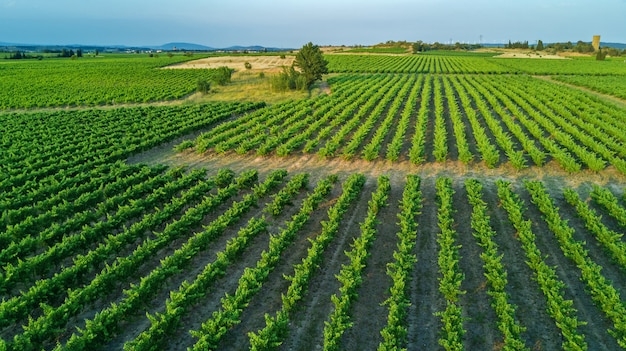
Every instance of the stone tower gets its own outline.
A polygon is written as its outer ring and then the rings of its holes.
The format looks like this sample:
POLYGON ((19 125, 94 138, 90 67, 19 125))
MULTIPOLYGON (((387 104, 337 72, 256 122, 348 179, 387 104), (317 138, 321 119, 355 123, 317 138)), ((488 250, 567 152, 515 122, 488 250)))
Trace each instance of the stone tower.
POLYGON ((598 51, 600 48, 600 35, 594 35, 593 38, 592 45, 595 51, 598 51))

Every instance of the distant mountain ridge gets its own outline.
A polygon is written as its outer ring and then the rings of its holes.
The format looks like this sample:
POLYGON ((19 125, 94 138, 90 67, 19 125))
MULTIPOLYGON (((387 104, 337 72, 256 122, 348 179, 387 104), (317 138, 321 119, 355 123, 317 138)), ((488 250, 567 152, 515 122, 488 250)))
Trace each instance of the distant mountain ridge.
MULTIPOLYGON (((180 42, 172 42, 161 45, 142 45, 138 46, 118 45, 96 45, 74 44, 61 45, 57 44, 31 44, 0 42, 0 51, 11 51, 18 50, 37 51, 45 49, 54 50, 60 50, 64 48, 70 48, 75 49, 80 48, 84 50, 98 50, 103 51, 108 49, 123 50, 156 50, 171 51, 175 50, 180 51, 247 51, 260 52, 267 51, 271 52, 296 50, 293 48, 284 48, 266 47, 257 45, 247 46, 232 46, 224 48, 216 48, 194 43, 180 42)), ((601 47, 607 47, 616 48, 621 50, 626 49, 626 43, 601 42, 601 47)), ((504 47, 506 43, 482 43, 482 47, 504 47)), ((544 43, 544 45, 549 45, 549 43, 544 43)))
POLYGON ((149 46, 149 48, 161 50, 165 50, 169 51, 174 50, 183 50, 206 51, 212 51, 217 49, 210 47, 198 44, 182 42, 172 42, 168 43, 158 46, 149 46))
POLYGON ((16 43, 0 42, 0 50, 10 51, 15 50, 27 50, 34 51, 46 49, 53 50, 59 50, 66 48, 89 50, 97 49, 103 51, 107 49, 126 50, 156 50, 171 51, 175 50, 180 51, 264 51, 284 51, 295 50, 292 48, 284 48, 266 47, 257 45, 251 46, 232 46, 225 48, 215 48, 199 44, 183 42, 172 42, 161 45, 142 45, 138 46, 116 45, 96 45, 74 44, 61 45, 57 44, 32 44, 16 43))

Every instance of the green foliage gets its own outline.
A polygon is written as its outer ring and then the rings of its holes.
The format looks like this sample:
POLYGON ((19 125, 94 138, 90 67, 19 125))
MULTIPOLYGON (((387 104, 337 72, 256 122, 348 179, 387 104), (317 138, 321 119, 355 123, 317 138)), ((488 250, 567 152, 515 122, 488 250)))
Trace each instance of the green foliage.
POLYGON ((387 273, 394 282, 389 293, 390 297, 383 303, 388 306, 387 325, 380 331, 383 339, 378 348, 379 351, 394 350, 402 350, 406 344, 408 332, 408 309, 411 304, 409 294, 409 288, 412 271, 417 259, 413 251, 416 244, 418 222, 414 219, 420 212, 422 197, 420 190, 421 178, 414 175, 408 175, 398 215, 400 230, 397 234, 398 238, 397 250, 393 253, 394 261, 387 264, 387 273))
POLYGON ((303 74, 295 70, 293 66, 291 67, 283 67, 282 72, 277 75, 272 76, 270 83, 273 90, 275 91, 300 90, 304 90, 308 87, 307 83, 306 78, 303 74))
POLYGON ((510 68, 501 64, 501 60, 492 61, 490 57, 494 54, 483 56, 479 54, 462 52, 450 54, 446 52, 428 52, 434 54, 423 54, 407 56, 367 55, 350 55, 328 54, 324 56, 328 63, 328 69, 330 73, 485 73, 489 74, 510 73, 517 72, 518 68, 510 68))
POLYGON ((543 51, 544 49, 544 45, 542 40, 538 40, 537 45, 535 49, 538 51, 543 51))
POLYGON ((372 47, 357 47, 344 52, 361 53, 372 53, 385 54, 383 53, 392 54, 407 54, 407 48, 403 47, 398 47, 394 46, 390 47, 378 46, 372 47))
POLYGON ((438 260, 439 270, 439 290, 445 300, 446 306, 444 310, 434 313, 441 318, 442 326, 438 343, 446 350, 463 350, 463 336, 466 331, 463 325, 462 308, 459 303, 460 296, 466 292, 460 289, 465 276, 459 267, 459 250, 461 246, 456 243, 457 233, 455 229, 453 214, 454 212, 452 178, 437 178, 435 186, 439 205, 437 215, 440 232, 437 236, 437 242, 439 246, 438 260))
POLYGON ((327 63, 319 47, 309 42, 300 49, 295 58, 293 65, 298 68, 304 76, 307 87, 311 85, 315 81, 321 79, 323 74, 328 73, 327 63))
POLYGON ((249 70, 250 69, 252 68, 252 65, 248 62, 247 61, 244 63, 244 67, 249 70))
POLYGON ((142 103, 157 101, 179 99, 195 91, 199 79, 211 79, 213 70, 163 69, 160 67, 190 59, 183 56, 152 58, 142 55, 112 55, 101 57, 85 57, 75 60, 48 59, 39 61, 33 60, 6 60, 0 70, 0 109, 27 108, 63 106, 90 106, 120 104, 133 102, 142 103))
POLYGON ((589 88, 595 91, 615 96, 622 99, 626 99, 626 80, 624 75, 600 76, 576 75, 562 75, 554 77, 555 79, 561 81, 589 88))
POLYGON ((482 46, 478 44, 469 44, 457 42, 454 44, 445 44, 437 42, 430 44, 420 40, 412 44, 413 53, 419 53, 431 51, 452 50, 465 50, 463 51, 479 49, 482 46))
POLYGON ((324 199, 330 192, 333 186, 329 179, 322 179, 314 190, 305 200, 302 204, 299 212, 290 221, 285 224, 285 228, 276 235, 270 236, 269 248, 263 252, 255 267, 247 267, 240 278, 234 295, 226 294, 221 301, 221 308, 213 313, 211 318, 202 324, 201 330, 190 331, 193 336, 199 339, 193 346, 193 350, 214 350, 218 348, 221 340, 229 329, 240 322, 240 317, 244 308, 255 294, 260 290, 264 282, 279 262, 281 255, 294 240, 296 235, 324 199))
POLYGON ((324 252, 339 230, 342 219, 350 204, 355 201, 365 182, 365 176, 355 173, 350 176, 343 184, 343 192, 335 204, 328 211, 328 221, 322 222, 322 232, 313 240, 307 254, 300 264, 295 264, 293 276, 285 276, 285 279, 292 282, 282 299, 283 303, 281 310, 277 312, 275 318, 265 314, 266 326, 256 333, 248 333, 252 350, 272 350, 277 348, 284 340, 288 331, 290 316, 297 307, 297 303, 305 297, 308 284, 323 258, 324 252))
POLYGON ((507 278, 507 272, 502 261, 502 257, 499 253, 497 244, 494 239, 497 234, 492 228, 490 224, 490 219, 488 215, 487 203, 482 200, 482 184, 474 179, 466 179, 465 184, 468 195, 469 201, 472 207, 471 226, 473 230, 473 234, 484 251, 479 255, 484 263, 485 276, 490 286, 488 293, 492 300, 491 304, 498 318, 498 327, 502 334, 504 341, 503 350, 529 350, 521 336, 527 328, 522 327, 516 319, 516 306, 509 303, 509 296, 506 289, 508 283, 507 278))
POLYGON ((534 271, 534 276, 546 298, 548 314, 554 319, 563 336, 562 348, 566 350, 584 350, 588 349, 584 334, 579 333, 578 328, 585 324, 576 317, 577 310, 573 307, 573 301, 565 299, 565 283, 558 278, 556 270, 545 263, 543 256, 536 244, 536 237, 531 228, 532 221, 524 219, 524 202, 511 189, 511 184, 499 179, 496 183, 498 190, 498 196, 508 215, 509 219, 518 232, 518 238, 521 243, 527 259, 526 263, 534 271))
POLYGON ((368 203, 368 207, 367 216, 364 221, 360 223, 361 235, 353 240, 350 251, 345 252, 350 260, 349 264, 343 265, 341 270, 336 277, 341 284, 339 289, 339 293, 331 296, 334 308, 330 315, 330 319, 324 322, 324 343, 323 347, 324 351, 333 351, 341 349, 341 337, 347 329, 353 325, 349 313, 351 305, 358 297, 358 290, 363 280, 362 274, 367 262, 369 254, 369 250, 375 238, 376 233, 377 215, 382 208, 388 205, 387 200, 390 189, 389 176, 383 175, 378 178, 378 187, 376 192, 372 193, 372 197, 368 203))
POLYGON ((209 92, 210 88, 210 83, 208 80, 200 78, 197 82, 197 92, 204 94, 206 94, 209 92))
POLYGON ((216 69, 211 70, 211 80, 213 80, 216 84, 221 85, 225 85, 231 82, 231 78, 233 71, 232 69, 225 66, 223 66, 216 69))
POLYGON ((180 152, 184 151, 185 150, 191 148, 195 145, 193 141, 194 140, 186 140, 181 143, 175 146, 174 149, 175 151, 180 152))
POLYGON ((566 257, 572 260, 581 271, 581 280, 586 283, 587 289, 594 301, 598 306, 613 323, 614 329, 608 332, 617 339, 618 344, 622 347, 626 347, 626 307, 620 298, 619 292, 601 272, 602 266, 592 260, 585 247, 587 243, 573 239, 574 229, 568 225, 568 221, 562 219, 559 213, 559 209, 555 206, 544 185, 537 181, 526 181, 525 185, 532 198, 532 202, 540 209, 547 224, 558 240, 561 250, 566 257))

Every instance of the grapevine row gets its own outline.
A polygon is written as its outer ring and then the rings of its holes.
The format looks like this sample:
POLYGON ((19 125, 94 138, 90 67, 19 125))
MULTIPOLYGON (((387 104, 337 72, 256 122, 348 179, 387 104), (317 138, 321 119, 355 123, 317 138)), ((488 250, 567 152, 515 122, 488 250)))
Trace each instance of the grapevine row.
POLYGON ((618 290, 614 288, 610 281, 601 274, 602 267, 596 263, 590 258, 583 242, 577 241, 572 237, 574 230, 561 217, 558 210, 547 193, 542 183, 528 181, 525 186, 532 196, 533 202, 544 215, 544 219, 557 238, 564 255, 573 261, 581 271, 583 280, 586 284, 593 299, 612 322, 615 329, 608 332, 614 336, 621 347, 626 349, 626 307, 621 301, 618 290))
POLYGON ((271 350, 280 346, 285 338, 288 331, 288 325, 293 312, 306 293, 307 287, 311 278, 322 259, 322 255, 338 231, 344 214, 348 210, 348 206, 356 199, 364 184, 365 176, 358 174, 352 174, 343 184, 343 193, 337 200, 336 204, 328 209, 328 221, 322 221, 322 232, 312 241, 306 257, 299 264, 295 265, 293 275, 284 277, 292 282, 282 300, 282 307, 273 318, 266 314, 265 318, 266 322, 265 327, 255 333, 251 332, 248 334, 252 350, 271 350))
POLYGON ((398 238, 397 250, 393 254, 395 261, 387 265, 387 274, 392 278, 393 284, 390 289, 390 296, 384 303, 388 308, 387 324, 380 332, 383 340, 378 347, 378 351, 401 349, 405 347, 408 333, 407 319, 410 302, 408 295, 408 285, 411 273, 417 260, 416 256, 413 252, 416 242, 418 224, 415 219, 421 207, 421 194, 420 190, 421 179, 414 175, 408 175, 398 215, 400 230, 397 234, 398 238))
POLYGON ((361 230, 361 235, 351 244, 352 250, 346 253, 350 260, 349 264, 343 266, 337 277, 342 286, 339 289, 339 293, 331 296, 331 300, 334 304, 334 308, 324 326, 324 342, 323 347, 325 351, 340 350, 340 339, 343 334, 352 324, 350 320, 349 310, 353 301, 358 297, 356 290, 360 286, 363 279, 362 274, 363 269, 366 265, 369 249, 375 239, 376 231, 377 214, 383 207, 387 205, 387 199, 390 188, 390 182, 388 177, 383 175, 378 178, 378 187, 368 204, 368 209, 366 217, 360 226, 361 230))
POLYGON ((498 318, 497 325, 503 336, 503 350, 529 350, 521 336, 525 330, 516 319, 516 306, 509 303, 509 296, 505 289, 508 283, 507 278, 507 273, 502 262, 502 256, 498 254, 498 246, 493 239, 497 233, 492 228, 490 224, 490 219, 487 213, 487 205, 482 199, 482 184, 478 181, 474 179, 467 179, 465 183, 469 201, 472 206, 471 225, 473 229, 473 234, 484 251, 480 256, 484 262, 485 276, 490 286, 488 293, 492 299, 491 304, 498 318))
POLYGON ((445 299, 446 305, 445 310, 435 313, 440 317, 443 324, 439 343, 445 350, 460 350, 464 348, 462 338, 466 331, 463 326, 462 308, 459 303, 459 296, 466 292, 460 289, 464 276, 459 266, 459 246, 456 242, 457 233, 454 229, 453 208, 453 193, 451 178, 441 177, 436 179, 436 188, 439 205, 437 217, 440 231, 437 235, 437 242, 439 246, 438 260, 440 279, 439 290, 445 299))
POLYGON ((565 299, 564 294, 565 284, 559 279, 555 270, 547 265, 543 259, 542 255, 535 242, 535 235, 531 229, 531 221, 523 219, 523 203, 512 191, 508 182, 497 180, 498 194, 503 206, 506 210, 509 218, 518 233, 518 237, 521 242, 527 259, 526 263, 534 271, 534 276, 546 298, 548 314, 555 320, 556 325, 561 331, 563 339, 562 346, 563 350, 586 350, 588 346, 583 335, 578 332, 578 327, 585 323, 578 320, 576 316, 577 311, 572 306, 574 301, 565 299))
POLYGON ((303 203, 300 210, 279 234, 271 236, 268 251, 263 252, 260 259, 254 268, 247 267, 239 280, 238 287, 233 295, 227 294, 221 301, 221 309, 212 313, 212 318, 203 323, 201 329, 191 331, 192 335, 198 339, 192 349, 197 350, 213 350, 218 348, 221 339, 230 327, 238 323, 243 309, 254 295, 261 289, 263 283, 277 264, 283 252, 293 241, 298 232, 308 220, 310 216, 329 193, 333 186, 333 179, 329 177, 320 181, 314 190, 303 203))

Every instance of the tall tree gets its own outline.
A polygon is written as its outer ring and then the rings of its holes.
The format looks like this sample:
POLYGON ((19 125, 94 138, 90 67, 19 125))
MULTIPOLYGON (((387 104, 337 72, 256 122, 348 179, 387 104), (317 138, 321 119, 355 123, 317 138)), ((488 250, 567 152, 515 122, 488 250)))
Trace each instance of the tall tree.
POLYGON ((328 63, 324 58, 319 46, 313 44, 310 42, 300 49, 296 57, 293 65, 299 68, 306 79, 307 85, 310 86, 315 80, 321 79, 322 75, 328 73, 327 65, 328 63))
POLYGON ((544 50, 544 46, 542 40, 538 40, 536 49, 537 51, 541 51, 544 50))

